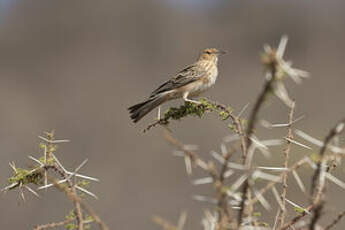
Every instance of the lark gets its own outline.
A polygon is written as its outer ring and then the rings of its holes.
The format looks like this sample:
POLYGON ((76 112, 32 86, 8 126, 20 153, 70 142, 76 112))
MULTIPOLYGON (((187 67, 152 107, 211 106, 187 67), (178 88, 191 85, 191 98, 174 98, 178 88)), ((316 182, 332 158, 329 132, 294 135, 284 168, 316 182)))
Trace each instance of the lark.
POLYGON ((218 74, 218 69, 217 64, 219 55, 223 54, 226 52, 211 48, 206 48, 201 54, 196 62, 186 67, 180 71, 173 77, 169 80, 165 82, 152 92, 148 98, 148 99, 138 104, 132 106, 128 108, 132 120, 136 123, 155 108, 159 107, 158 117, 160 115, 160 105, 168 101, 180 98, 187 102, 199 104, 201 102, 191 99, 198 96, 215 84, 218 74))

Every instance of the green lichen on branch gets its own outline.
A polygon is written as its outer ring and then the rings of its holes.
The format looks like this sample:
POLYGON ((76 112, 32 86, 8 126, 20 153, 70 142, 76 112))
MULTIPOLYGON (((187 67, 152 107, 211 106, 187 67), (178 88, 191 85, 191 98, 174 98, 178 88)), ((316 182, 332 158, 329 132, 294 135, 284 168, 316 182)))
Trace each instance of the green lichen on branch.
POLYGON ((20 168, 16 168, 16 173, 15 171, 14 175, 9 178, 8 179, 8 183, 11 184, 15 184, 15 186, 10 187, 9 190, 11 190, 21 185, 32 184, 38 185, 41 184, 43 176, 43 172, 41 169, 37 169, 29 170, 20 168))
MULTIPOLYGON (((9 177, 7 180, 9 184, 8 190, 11 190, 23 185, 33 184, 38 185, 42 185, 44 177, 44 171, 51 166, 54 165, 55 161, 51 154, 57 150, 57 146, 51 143, 41 142, 39 144, 39 148, 44 150, 45 155, 40 157, 36 159, 37 163, 32 167, 27 169, 21 168, 16 168, 15 163, 10 164, 14 172, 13 176, 9 177)), ((54 132, 45 132, 47 141, 54 141, 54 132)))
POLYGON ((202 98, 199 100, 200 104, 193 103, 189 102, 185 102, 185 104, 180 106, 181 107, 172 107, 170 108, 166 111, 161 119, 154 122, 149 125, 144 131, 145 132, 157 125, 168 125, 171 120, 180 120, 185 117, 189 116, 202 118, 203 117, 205 113, 215 112, 222 120, 226 120, 230 117, 232 112, 232 108, 230 107, 226 107, 221 106, 214 102, 212 102, 205 98, 202 98))

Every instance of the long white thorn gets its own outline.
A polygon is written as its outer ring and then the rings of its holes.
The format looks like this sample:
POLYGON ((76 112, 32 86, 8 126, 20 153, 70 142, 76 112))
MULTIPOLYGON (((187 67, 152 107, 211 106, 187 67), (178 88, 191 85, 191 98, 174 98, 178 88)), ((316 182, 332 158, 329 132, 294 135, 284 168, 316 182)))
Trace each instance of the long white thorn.
POLYGON ((218 163, 224 164, 225 161, 224 157, 220 154, 214 151, 211 151, 210 153, 212 157, 213 157, 218 161, 220 162, 218 163))
POLYGON ((193 185, 200 185, 213 183, 213 178, 211 177, 207 177, 203 178, 197 179, 192 182, 193 185))
POLYGON ((249 176, 245 174, 243 175, 238 179, 235 181, 231 187, 231 192, 235 192, 245 181, 248 177, 249 176))
POLYGON ((281 177, 262 172, 260 170, 256 170, 252 175, 252 176, 254 179, 259 178, 264 179, 270 181, 277 182, 281 182, 281 177))
POLYGON ((173 156, 180 157, 184 157, 185 155, 186 154, 182 151, 178 150, 174 150, 173 152, 173 156))
POLYGON ((269 167, 259 166, 256 168, 265 170, 278 171, 287 171, 288 169, 289 168, 277 167, 269 167))
POLYGON ((52 153, 53 154, 51 154, 54 159, 54 160, 62 170, 66 173, 67 173, 67 171, 60 162, 56 156, 52 153))
POLYGON ((97 178, 92 177, 76 173, 75 174, 72 172, 65 172, 69 175, 74 174, 75 177, 77 177, 93 181, 99 182, 100 180, 97 178))
POLYGON ((185 165, 187 174, 190 175, 192 174, 192 165, 190 157, 186 155, 184 159, 185 161, 185 165))
POLYGON ((221 146, 221 152, 224 157, 228 152, 227 147, 226 148, 225 144, 221 144, 220 148, 221 146))
POLYGON ((306 191, 305 187, 301 179, 295 170, 293 170, 292 173, 298 185, 302 191, 303 192, 305 193, 306 191))
POLYGON ((36 192, 28 186, 26 185, 24 185, 24 189, 25 187, 29 192, 33 193, 36 197, 39 197, 38 193, 36 192))
POLYGON ((337 178, 331 174, 327 172, 326 171, 325 175, 327 179, 328 179, 343 189, 345 189, 345 183, 337 178))
MULTIPOLYGON (((52 183, 50 184, 49 184, 42 186, 38 187, 37 190, 39 190, 51 187, 55 185, 55 183, 52 183)), ((68 179, 63 179, 57 182, 56 183, 57 184, 65 183, 67 180, 68 179)))
POLYGON ((244 165, 231 162, 228 162, 227 167, 232 168, 230 169, 245 170, 247 169, 244 165))
POLYGON ((272 187, 272 191, 277 202, 282 210, 285 210, 285 208, 282 202, 278 192, 274 186, 272 187))
POLYGON ((294 140, 289 138, 285 138, 286 140, 296 145, 300 146, 309 150, 312 150, 312 148, 308 146, 298 142, 294 140))
POLYGON ((38 137, 48 143, 52 144, 63 143, 70 142, 70 140, 53 140, 53 141, 41 136, 38 136, 38 137))
POLYGON ((288 203, 294 207, 299 209, 304 210, 304 212, 308 213, 309 214, 311 213, 306 209, 291 201, 286 198, 285 199, 288 203))
POLYGON ((75 172, 71 174, 75 175, 76 173, 77 172, 88 162, 88 159, 86 159, 73 171, 75 172))
POLYGON ((20 182, 19 187, 19 191, 20 195, 24 202, 26 201, 25 198, 23 190, 23 186, 22 182, 20 182))
POLYGON ((288 40, 288 37, 285 35, 283 35, 278 46, 277 51, 277 57, 279 58, 283 58, 287 44, 288 40))
MULTIPOLYGON (((313 144, 318 146, 319 147, 323 147, 324 143, 322 141, 315 138, 300 130, 296 129, 297 130, 294 130, 297 135, 308 141, 313 144)), ((344 148, 340 148, 337 146, 332 145, 328 145, 327 148, 333 152, 335 153, 339 153, 343 154, 345 153, 345 149, 344 148)))
POLYGON ((178 221, 177 230, 183 230, 184 227, 187 219, 187 212, 185 211, 183 211, 180 216, 178 221))
POLYGON ((253 143, 257 145, 259 147, 261 147, 265 149, 268 149, 268 147, 264 144, 259 139, 254 136, 253 137, 249 137, 250 140, 254 142, 253 143))
POLYGON ((40 165, 40 166, 44 166, 44 164, 37 159, 31 156, 28 156, 28 158, 34 161, 40 165))
POLYGON ((16 174, 17 172, 17 170, 14 162, 9 162, 9 165, 16 174))
POLYGON ((294 131, 297 135, 311 143, 320 147, 324 146, 322 141, 315 138, 300 130, 296 129, 294 131))
POLYGON ((270 209, 271 211, 271 206, 268 201, 264 198, 265 197, 258 192, 259 191, 254 190, 254 193, 256 197, 257 197, 259 201, 265 209, 269 211, 270 209))
POLYGON ((218 201, 214 198, 212 198, 204 196, 198 195, 194 195, 193 198, 194 200, 199 201, 206 202, 214 204, 218 203, 216 202, 218 201))
POLYGON ((98 199, 98 197, 96 195, 89 191, 77 185, 75 185, 75 188, 83 192, 84 193, 93 197, 96 199, 98 199))
POLYGON ((231 176, 232 174, 233 176, 234 171, 230 169, 231 170, 227 170, 223 175, 224 178, 227 178, 231 176))
POLYGON ((18 186, 18 184, 20 183, 17 182, 13 183, 7 186, 0 191, 3 192, 11 189, 17 186, 18 186))
POLYGON ((247 103, 241 110, 237 117, 240 118, 248 107, 250 103, 247 103))
POLYGON ((227 143, 232 142, 238 140, 239 140, 239 138, 238 134, 234 134, 227 136, 223 138, 223 141, 227 143))
MULTIPOLYGON (((86 159, 74 170, 75 171, 70 174, 69 175, 66 179, 68 180, 75 176, 78 171, 87 163, 88 159, 86 159)), ((67 171, 66 172, 67 174, 67 171)))

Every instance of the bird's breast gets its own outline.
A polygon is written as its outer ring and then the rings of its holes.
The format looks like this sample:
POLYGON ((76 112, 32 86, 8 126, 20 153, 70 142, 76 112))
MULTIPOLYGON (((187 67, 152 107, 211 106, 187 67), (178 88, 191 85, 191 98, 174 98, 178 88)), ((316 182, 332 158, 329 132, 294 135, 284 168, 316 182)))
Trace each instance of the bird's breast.
POLYGON ((206 76, 205 76, 201 79, 203 83, 202 85, 206 88, 208 88, 215 84, 218 74, 218 71, 216 66, 214 65, 210 67, 209 68, 207 72, 206 76))
POLYGON ((213 67, 208 70, 206 75, 199 80, 195 82, 195 83, 190 91, 191 94, 196 96, 205 91, 215 84, 217 77, 218 74, 217 67, 213 67))

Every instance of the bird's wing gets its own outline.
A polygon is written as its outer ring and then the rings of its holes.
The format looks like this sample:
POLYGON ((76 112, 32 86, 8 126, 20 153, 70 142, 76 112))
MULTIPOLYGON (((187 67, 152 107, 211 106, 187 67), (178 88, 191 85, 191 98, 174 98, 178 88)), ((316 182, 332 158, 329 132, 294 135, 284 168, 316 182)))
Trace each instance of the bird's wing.
POLYGON ((207 72, 197 64, 196 63, 189 66, 188 66, 179 72, 176 76, 169 80, 164 83, 151 93, 150 97, 154 97, 158 94, 171 90, 179 88, 197 80, 204 76, 207 72))

